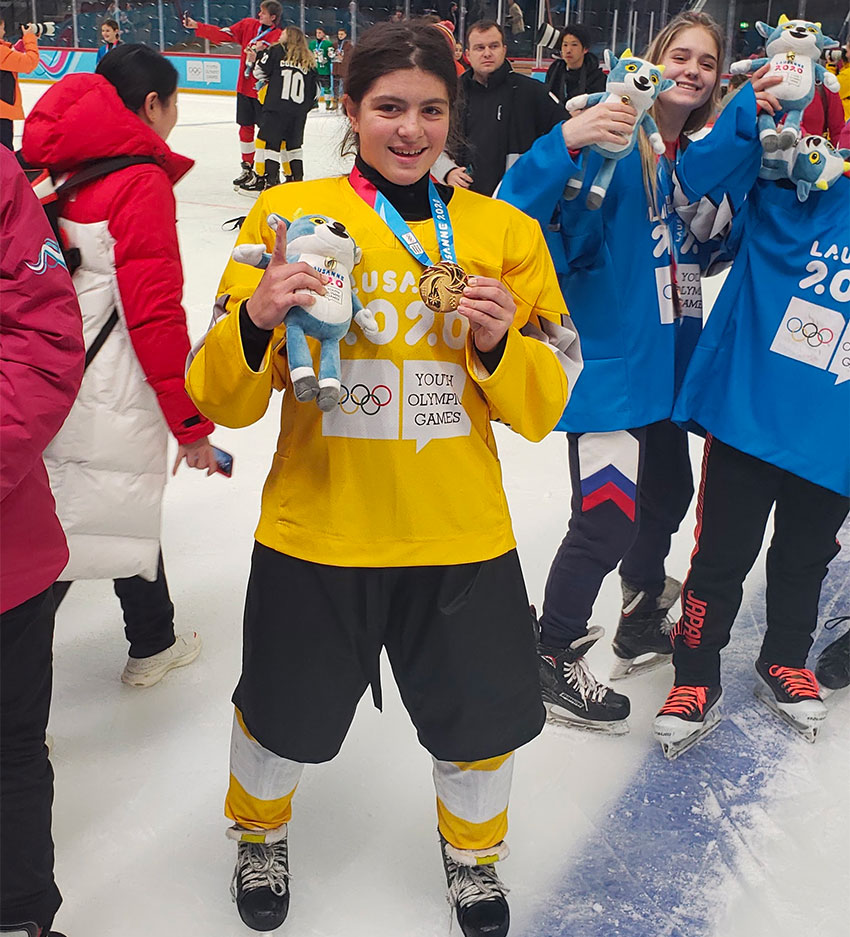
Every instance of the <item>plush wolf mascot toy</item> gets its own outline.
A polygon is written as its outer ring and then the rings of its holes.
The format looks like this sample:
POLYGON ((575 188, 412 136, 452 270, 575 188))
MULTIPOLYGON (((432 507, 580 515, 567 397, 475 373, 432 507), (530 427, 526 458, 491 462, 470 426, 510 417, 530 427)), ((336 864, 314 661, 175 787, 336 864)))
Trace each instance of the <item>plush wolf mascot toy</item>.
MULTIPOLYGON (((601 155, 604 161, 592 181, 587 199, 588 209, 599 209, 606 194, 618 160, 628 155, 636 145, 639 129, 643 127, 654 151, 659 154, 664 152, 664 143, 654 121, 648 112, 658 95, 673 87, 674 82, 661 77, 665 66, 658 66, 632 55, 628 48, 619 60, 609 49, 605 53, 605 60, 609 73, 605 92, 578 95, 568 101, 566 107, 570 112, 590 107, 614 97, 636 108, 638 115, 635 127, 631 135, 623 138, 622 144, 591 145, 588 149, 601 155)), ((581 172, 567 181, 563 197, 570 201, 578 196, 582 187, 587 164, 585 155, 581 172)))
MULTIPOLYGON (((338 404, 341 389, 339 341, 349 332, 352 316, 366 334, 377 334, 378 325, 371 311, 363 307, 351 288, 351 272, 363 254, 342 223, 324 215, 309 214, 290 222, 276 214, 271 214, 266 221, 274 232, 282 221, 287 227, 286 257, 289 263, 305 262, 331 279, 325 284, 325 296, 316 295, 314 304, 307 309, 296 305, 288 311, 285 319, 288 362, 294 395, 300 402, 316 399, 320 410, 330 411, 338 404), (307 336, 319 339, 320 357, 318 380, 314 371, 312 355, 306 340, 307 336)), ((231 252, 234 260, 264 269, 272 258, 263 244, 241 244, 231 252)))
POLYGON ((824 191, 831 187, 840 176, 850 173, 850 149, 837 150, 822 136, 811 135, 802 137, 793 149, 778 152, 764 156, 759 174, 761 178, 774 180, 788 179, 796 186, 798 201, 806 201, 812 189, 824 191))
POLYGON ((782 82, 768 89, 778 100, 785 114, 785 120, 781 132, 777 131, 775 119, 763 111, 758 118, 759 135, 765 153, 771 153, 779 149, 791 149, 799 139, 802 114, 814 98, 816 84, 823 83, 827 89, 838 92, 839 80, 818 63, 823 50, 837 47, 839 43, 821 32, 821 24, 800 19, 789 20, 783 13, 775 28, 758 21, 755 28, 764 39, 767 57, 735 62, 731 66, 731 74, 747 74, 769 64, 771 76, 782 77, 782 82))

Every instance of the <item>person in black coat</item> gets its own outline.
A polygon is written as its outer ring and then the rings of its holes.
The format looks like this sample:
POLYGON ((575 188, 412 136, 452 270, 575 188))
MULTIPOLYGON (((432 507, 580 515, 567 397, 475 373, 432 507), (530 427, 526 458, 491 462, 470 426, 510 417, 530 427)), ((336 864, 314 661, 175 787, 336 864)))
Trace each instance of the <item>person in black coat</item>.
POLYGON ((466 35, 467 53, 471 66, 459 79, 460 87, 461 134, 464 142, 458 163, 441 158, 432 170, 439 180, 491 196, 507 170, 537 139, 567 117, 564 107, 556 103, 541 82, 513 71, 506 57, 507 49, 501 27, 493 21, 485 20, 473 24, 466 35))
POLYGON ((546 74, 545 88, 557 98, 562 106, 571 98, 581 94, 588 94, 605 91, 607 77, 599 66, 599 59, 589 51, 590 37, 586 29, 579 25, 568 25, 562 30, 560 42, 561 58, 553 61, 546 74))

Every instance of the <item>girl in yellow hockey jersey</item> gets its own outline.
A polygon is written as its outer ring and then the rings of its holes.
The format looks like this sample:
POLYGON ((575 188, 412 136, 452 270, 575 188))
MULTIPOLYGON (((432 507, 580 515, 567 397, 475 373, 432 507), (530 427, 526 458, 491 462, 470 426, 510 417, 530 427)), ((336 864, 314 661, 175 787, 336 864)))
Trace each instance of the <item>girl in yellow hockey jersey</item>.
POLYGON ((235 822, 228 834, 240 843, 233 890, 242 920, 259 931, 282 923, 289 906, 287 835, 292 798, 304 764, 328 761, 337 753, 367 686, 380 707, 379 654, 386 647, 403 700, 423 745, 433 757, 440 839, 450 896, 465 936, 507 934, 510 914, 494 863, 508 854, 504 838, 514 750, 537 735, 543 723, 531 622, 490 423, 499 420, 534 442, 545 436, 558 421, 581 365, 580 352, 538 224, 505 203, 429 182, 429 169, 445 147, 457 91, 453 59, 442 37, 431 28, 408 23, 378 25, 364 35, 350 56, 344 102, 357 153, 352 176, 279 186, 263 193, 242 228, 238 243, 265 243, 273 258, 264 272, 230 261, 219 286, 219 316, 188 370, 187 389, 201 410, 223 426, 244 427, 263 417, 273 390, 284 390, 278 446, 264 490, 245 608, 243 670, 237 687, 226 814, 235 822), (296 304, 308 308, 329 279, 311 265, 286 262, 284 225, 273 232, 265 221, 272 212, 291 220, 303 212, 336 218, 364 252, 352 284, 380 324, 377 335, 353 329, 341 343, 341 399, 331 412, 294 398, 287 366, 286 314, 296 304), (423 303, 417 286, 424 267, 440 260, 461 267, 470 278, 456 311, 433 310, 423 303))

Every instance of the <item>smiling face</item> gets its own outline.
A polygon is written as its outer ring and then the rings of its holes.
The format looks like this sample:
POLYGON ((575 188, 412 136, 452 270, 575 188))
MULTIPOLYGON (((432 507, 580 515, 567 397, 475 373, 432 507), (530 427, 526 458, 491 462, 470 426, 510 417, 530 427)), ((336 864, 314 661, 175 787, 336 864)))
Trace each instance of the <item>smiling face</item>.
POLYGON ((118 39, 119 33, 111 26, 107 24, 103 24, 101 27, 101 35, 104 41, 105 42, 111 45, 115 43, 118 39))
POLYGON ((718 50, 715 40, 707 30, 698 25, 683 30, 676 35, 662 57, 660 64, 665 66, 664 78, 674 81, 675 85, 660 98, 657 106, 690 112, 706 103, 713 93, 718 77, 718 50))
POLYGON ((566 34, 563 39, 561 45, 561 56, 568 69, 579 69, 583 64, 587 49, 583 47, 581 41, 575 36, 571 34, 566 34))
POLYGON ((485 83, 491 74, 501 67, 505 60, 507 51, 501 31, 496 27, 492 27, 486 31, 474 30, 467 36, 467 57, 473 70, 476 79, 485 83))
POLYGON ((391 182, 400 185, 412 184, 424 176, 444 149, 449 129, 450 108, 448 91, 441 79, 418 68, 410 68, 389 73, 375 80, 358 105, 346 97, 345 108, 353 129, 359 137, 359 152, 364 160, 391 182))

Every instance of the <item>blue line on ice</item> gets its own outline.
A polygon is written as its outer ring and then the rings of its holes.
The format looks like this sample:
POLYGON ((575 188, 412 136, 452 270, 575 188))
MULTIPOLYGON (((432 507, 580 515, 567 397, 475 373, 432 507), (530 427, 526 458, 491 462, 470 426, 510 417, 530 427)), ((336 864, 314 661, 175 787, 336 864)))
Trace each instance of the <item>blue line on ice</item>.
MULTIPOLYGON (((754 665, 763 635, 764 593, 760 587, 738 615, 729 647, 723 652, 724 720, 712 734, 672 763, 666 761, 655 744, 618 800, 612 804, 567 870, 559 894, 553 895, 549 911, 533 921, 527 933, 545 937, 709 937, 735 890, 729 887, 748 859, 750 834, 764 811, 767 785, 782 759, 809 747, 753 698, 754 665)), ((846 597, 850 592, 850 550, 845 546, 831 567, 822 591, 817 639, 810 658, 811 667, 818 652, 840 634, 842 629, 823 633, 824 620, 847 612, 846 597)), ((850 521, 838 537, 845 545, 850 541, 850 521)), ((823 731, 831 731, 829 718, 823 731)))

